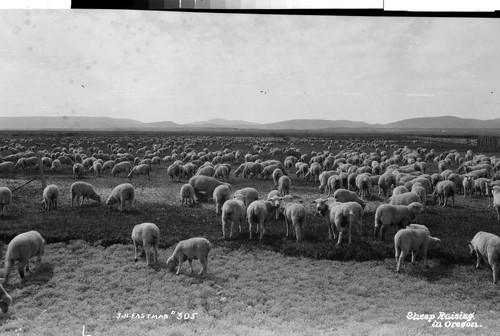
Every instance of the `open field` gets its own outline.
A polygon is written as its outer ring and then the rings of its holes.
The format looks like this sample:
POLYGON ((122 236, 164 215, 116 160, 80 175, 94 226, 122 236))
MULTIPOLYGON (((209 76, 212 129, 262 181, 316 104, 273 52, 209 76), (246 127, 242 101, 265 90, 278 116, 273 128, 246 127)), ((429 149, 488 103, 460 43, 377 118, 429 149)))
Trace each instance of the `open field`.
MULTIPOLYGON (((7 314, 0 316, 0 333, 8 335, 53 335, 81 333, 83 325, 90 335, 142 334, 159 335, 277 335, 398 334, 417 335, 440 334, 497 334, 500 288, 491 284, 491 270, 474 268, 475 258, 470 256, 467 244, 478 230, 500 235, 500 224, 486 198, 457 196, 455 207, 441 208, 429 201, 426 211, 419 218, 442 243, 441 251, 432 253, 431 268, 425 269, 419 261, 414 267, 407 261, 400 275, 395 272, 393 237, 396 230, 390 227, 384 242, 372 239, 375 208, 387 201, 377 196, 378 188, 368 201, 363 218, 363 235, 353 232, 353 245, 348 247, 346 241, 339 247, 327 239, 328 232, 322 218, 315 216, 312 201, 323 196, 318 193, 318 183, 296 179, 293 168, 288 171, 292 181, 291 194, 301 196, 308 211, 305 241, 298 243, 292 238, 285 238, 284 219, 272 219, 263 241, 248 240, 248 225, 235 240, 222 240, 220 216, 216 215, 213 203, 202 202, 193 207, 181 206, 178 195, 183 182, 171 182, 166 173, 168 164, 164 162, 154 166, 150 179, 136 176, 131 182, 136 190, 136 201, 133 208, 121 212, 93 202, 71 208, 69 189, 74 180, 69 166, 58 172, 45 172, 46 183, 58 185, 61 191, 59 210, 47 212, 40 207, 42 188, 38 180, 16 190, 7 217, 0 219, 0 239, 5 245, 17 234, 31 230, 38 230, 48 242, 42 267, 21 284, 18 274, 13 272, 7 290, 14 300, 7 314), (188 274, 188 266, 184 264, 183 275, 175 276, 165 270, 165 262, 178 241, 195 236, 207 237, 215 247, 209 254, 209 275, 205 280, 188 274), (159 265, 147 268, 144 258, 134 264, 130 234, 134 225, 142 222, 152 222, 158 225, 161 233, 159 265), (446 320, 435 320, 444 326, 435 329, 430 322, 406 319, 408 312, 427 314, 475 313, 473 321, 482 327, 445 327, 446 320), (162 315, 155 318, 129 317, 132 313, 162 315), (172 311, 196 315, 180 320, 172 311)), ((325 150, 326 138, 319 137, 297 140, 292 136, 275 138, 194 136, 184 137, 177 135, 171 139, 171 148, 190 147, 200 152, 204 147, 214 151, 225 149, 249 152, 254 144, 265 143, 272 147, 284 146, 291 141, 304 153, 325 150)), ((84 148, 95 145, 106 151, 106 143, 115 135, 91 134, 83 138, 81 134, 63 134, 49 139, 45 135, 19 133, 7 139, 14 143, 30 138, 24 145, 46 145, 77 142, 84 148)), ((230 182, 234 191, 249 186, 256 188, 263 199, 273 187, 273 180, 235 178, 233 173, 242 161, 232 163, 230 182)), ((81 180, 91 183, 104 202, 114 186, 129 180, 122 177, 111 177, 109 172, 100 178, 88 173, 81 180)), ((467 146, 442 142, 420 143, 411 138, 386 139, 392 145, 433 148, 439 153, 452 148, 465 153, 467 146)), ((10 177, 0 175, 0 185, 15 189, 37 175, 32 171, 21 171, 10 177)), ((163 141, 169 136, 136 134, 128 137, 138 148, 163 141)), ((350 136, 365 144, 360 150, 374 151, 368 144, 373 136, 350 136)), ((271 156, 263 154, 262 159, 276 158, 283 160, 285 155, 271 156)), ((438 172, 436 164, 430 163, 428 173, 438 172)), ((471 148, 476 152, 494 155, 499 154, 471 148)), ((341 148, 335 144, 330 152, 337 153, 341 148)), ((461 318, 450 322, 468 322, 461 318)))

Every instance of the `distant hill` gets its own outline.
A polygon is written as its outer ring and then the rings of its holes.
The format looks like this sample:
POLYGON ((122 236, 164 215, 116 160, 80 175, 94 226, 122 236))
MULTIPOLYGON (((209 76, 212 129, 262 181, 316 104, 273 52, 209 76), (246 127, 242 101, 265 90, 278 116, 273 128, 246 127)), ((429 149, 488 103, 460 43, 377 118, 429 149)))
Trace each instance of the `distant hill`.
POLYGON ((289 129, 294 130, 315 129, 338 128, 359 128, 372 127, 374 126, 364 122, 357 122, 345 120, 335 120, 337 121, 329 120, 305 119, 294 119, 285 121, 260 125, 259 129, 289 129))
POLYGON ((262 125, 254 122, 249 122, 241 120, 229 120, 218 118, 208 120, 204 121, 200 121, 191 123, 183 124, 183 126, 187 126, 210 127, 237 127, 241 128, 250 127, 259 127, 262 125))
POLYGON ((452 129, 477 129, 500 128, 500 118, 487 120, 482 120, 466 118, 461 118, 450 116, 442 116, 438 117, 412 118, 384 125, 385 128, 396 128, 413 129, 417 128, 452 129))

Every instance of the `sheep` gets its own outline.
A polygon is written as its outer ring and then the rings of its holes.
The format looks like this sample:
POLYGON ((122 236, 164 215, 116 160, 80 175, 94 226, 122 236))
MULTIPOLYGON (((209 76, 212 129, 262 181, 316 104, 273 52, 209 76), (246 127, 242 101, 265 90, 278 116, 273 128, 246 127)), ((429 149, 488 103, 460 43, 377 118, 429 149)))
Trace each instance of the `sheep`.
POLYGON ((12 298, 5 290, 1 284, 0 287, 0 308, 4 314, 7 313, 9 307, 12 302, 12 298))
POLYGON ((60 159, 54 159, 51 164, 50 171, 59 171, 61 168, 61 163, 60 159))
POLYGON ((411 251, 412 255, 411 262, 415 264, 416 251, 421 251, 423 256, 423 262, 426 268, 428 268, 427 255, 428 250, 437 249, 440 247, 441 241, 439 238, 431 237, 425 230, 419 229, 401 229, 394 235, 395 257, 397 265, 396 271, 399 273, 401 269, 401 264, 405 258, 411 251))
POLYGON ((44 253, 45 241, 39 232, 35 231, 28 231, 30 232, 25 232, 18 235, 13 238, 8 245, 5 257, 5 277, 3 282, 3 286, 7 286, 11 270, 15 262, 18 261, 18 271, 21 278, 23 281, 25 278, 25 270, 31 272, 29 265, 29 260, 33 257, 37 257, 35 265, 35 270, 40 264, 44 253))
POLYGON ((389 204, 396 205, 408 205, 414 202, 422 203, 421 199, 420 198, 416 193, 409 192, 398 195, 390 197, 390 201, 389 204))
POLYGON ((230 170, 227 165, 223 164, 221 164, 216 167, 214 175, 215 178, 227 182, 229 178, 230 170))
POLYGON ((238 195, 242 195, 244 198, 244 203, 246 207, 254 201, 259 199, 259 195, 257 190, 256 189, 251 187, 247 187, 247 188, 240 189, 236 191, 235 192, 233 196, 234 198, 238 195))
POLYGON ((43 196, 42 205, 45 210, 50 211, 52 207, 52 209, 57 210, 57 206, 58 198, 60 193, 59 189, 56 185, 52 184, 46 187, 43 192, 43 196))
POLYGON ((423 209, 425 212, 425 207, 427 200, 427 193, 425 188, 419 183, 415 183, 412 187, 411 191, 409 192, 414 193, 420 197, 421 203, 423 205, 423 209))
POLYGON ((497 220, 500 221, 500 186, 495 185, 495 186, 492 187, 491 191, 493 198, 493 204, 496 210, 497 214, 497 220))
POLYGON ((194 197, 195 195, 194 188, 189 184, 185 184, 181 187, 180 192, 180 198, 181 204, 194 205, 195 203, 194 197))
POLYGON ((361 205, 362 208, 364 209, 366 205, 366 202, 360 198, 358 196, 356 193, 345 189, 337 189, 333 195, 333 199, 337 202, 345 203, 346 202, 356 202, 361 205))
POLYGON ((192 265, 192 259, 198 259, 202 265, 202 269, 199 274, 202 277, 207 277, 208 255, 213 245, 205 238, 198 237, 196 238, 192 238, 185 240, 179 242, 171 256, 167 260, 167 270, 171 271, 178 265, 178 269, 175 275, 179 275, 182 265, 184 261, 188 260, 191 269, 191 273, 195 272, 194 271, 192 265))
POLYGON ((277 168, 275 169, 274 169, 272 173, 272 177, 274 182, 274 187, 278 187, 279 179, 284 176, 285 176, 282 171, 281 169, 277 168))
POLYGON ((482 197, 485 197, 485 195, 489 195, 488 188, 488 184, 492 183, 491 182, 489 179, 482 177, 480 178, 474 179, 474 192, 478 192, 482 197))
POLYGON ((285 219, 286 231, 287 229, 286 237, 290 236, 289 235, 289 230, 290 224, 293 225, 297 242, 301 242, 305 234, 305 228, 306 214, 307 212, 305 208, 302 204, 292 203, 292 201, 295 197, 290 195, 286 195, 282 197, 274 196, 273 198, 269 199, 276 208, 280 208, 284 215, 285 219))
POLYGON ((84 169, 83 165, 79 163, 75 163, 72 168, 73 172, 73 175, 74 179, 82 177, 84 173, 84 169))
POLYGON ((215 203, 215 208, 217 216, 221 210, 223 205, 225 201, 229 200, 231 197, 231 190, 229 186, 225 185, 220 185, 215 188, 213 192, 213 196, 212 197, 215 203))
POLYGON ((378 207, 375 214, 375 218, 374 237, 376 238, 380 230, 381 241, 385 239, 385 231, 387 226, 396 226, 400 229, 404 228, 414 220, 417 218, 418 214, 422 212, 422 206, 419 202, 415 202, 408 205, 401 205, 383 204, 378 207))
POLYGON ((142 246, 144 251, 146 255, 146 261, 148 266, 150 265, 150 261, 149 254, 151 246, 154 250, 153 257, 153 264, 157 264, 158 254, 158 248, 160 236, 159 228, 155 224, 151 223, 142 223, 134 226, 133 230, 131 235, 134 246, 135 254, 135 262, 139 261, 138 260, 138 246, 142 246))
POLYGON ((8 173, 6 174, 10 177, 14 171, 15 164, 13 162, 7 161, 5 162, 0 163, 0 173, 8 173))
POLYGON ((244 219, 246 214, 246 210, 245 199, 243 195, 239 194, 234 196, 236 198, 228 200, 223 204, 222 209, 222 217, 221 215, 222 222, 222 226, 223 238, 226 239, 226 227, 229 220, 231 223, 230 234, 230 238, 233 238, 234 230, 234 225, 238 224, 241 234, 242 229, 241 224, 244 219))
POLYGON ((285 175, 280 177, 277 184, 278 188, 278 191, 283 195, 287 195, 290 193, 291 179, 287 176, 285 175))
POLYGON ((149 180, 150 178, 150 176, 151 166, 147 164, 140 164, 136 166, 135 166, 132 168, 127 176, 129 180, 133 180, 132 179, 134 175, 140 176, 143 175, 147 175, 149 180))
POLYGON ((447 180, 453 181, 456 187, 456 193, 458 194, 462 191, 463 183, 463 178, 461 175, 454 173, 453 173, 448 176, 447 180))
POLYGON ((408 193, 410 191, 404 186, 397 186, 393 189, 392 196, 395 196, 400 195, 404 193, 408 193))
POLYGON ((338 189, 341 189, 342 187, 342 181, 338 175, 334 174, 329 177, 326 184, 326 189, 327 197, 328 197, 338 189))
POLYGON ((444 204, 441 206, 445 207, 448 198, 452 196, 452 207, 454 207, 454 200, 456 192, 456 186, 454 182, 449 180, 443 180, 437 184, 435 189, 433 195, 434 202, 439 201, 438 205, 444 204))
POLYGON ((195 193, 195 200, 201 200, 203 196, 210 200, 216 187, 222 185, 226 185, 230 188, 230 184, 220 181, 212 177, 201 175, 195 175, 189 179, 188 183, 192 185, 194 189, 195 193))
POLYGON ((388 193, 391 189, 392 188, 396 186, 396 178, 394 174, 390 173, 385 173, 380 176, 378 184, 379 188, 379 196, 382 196, 387 197, 388 193))
POLYGON ((111 160, 109 160, 105 162, 104 163, 102 166, 102 173, 104 173, 109 169, 111 172, 115 165, 115 161, 111 160))
POLYGON ((318 199, 312 202, 317 204, 316 212, 320 215, 324 217, 329 231, 329 240, 336 239, 336 233, 338 230, 339 234, 337 245, 338 247, 341 242, 345 226, 347 225, 349 232, 348 245, 352 245, 352 237, 351 233, 353 225, 357 225, 358 229, 362 228, 361 220, 363 213, 363 208, 358 202, 349 202, 341 203, 333 201, 329 201, 332 199, 318 199), (333 232, 333 238, 331 237, 333 232))
POLYGON ((412 223, 407 226, 406 229, 417 229, 424 230, 430 237, 430 230, 424 225, 412 223))
POLYGON ((278 208, 278 206, 273 204, 273 202, 268 199, 268 201, 258 200, 254 201, 247 207, 246 214, 249 226, 249 238, 252 239, 252 225, 255 224, 257 229, 255 233, 259 233, 259 239, 263 239, 267 224, 269 220, 272 215, 278 208))
POLYGON ((467 194, 469 194, 471 198, 474 190, 474 176, 470 175, 464 175, 463 183, 464 193, 464 198, 466 198, 467 194))
POLYGON ((320 174, 319 178, 320 186, 319 185, 319 190, 320 194, 324 192, 327 187, 328 180, 332 174, 332 173, 328 171, 324 171, 320 174))
POLYGON ((8 205, 10 205, 12 201, 12 192, 9 188, 5 187, 0 187, 0 208, 2 217, 5 217, 7 214, 7 209, 8 205))
POLYGON ((372 185, 370 177, 371 175, 367 173, 363 173, 356 176, 356 181, 355 179, 356 186, 356 190, 358 190, 360 196, 364 198, 370 198, 371 196, 371 191, 372 185))
POLYGON ((119 174, 125 173, 126 177, 132 169, 132 164, 128 161, 121 161, 123 162, 116 163, 112 169, 111 171, 112 177, 114 177, 119 174))
POLYGON ((119 203, 119 210, 122 211, 124 206, 127 201, 129 202, 129 206, 132 207, 135 196, 135 190, 132 184, 128 183, 124 183, 118 185, 113 189, 106 202, 106 204, 110 209, 115 203, 119 203))
POLYGON ((92 185, 88 183, 84 182, 76 182, 71 185, 70 189, 71 195, 71 206, 72 208, 74 203, 75 197, 77 205, 82 205, 86 199, 88 200, 89 198, 98 202, 99 203, 101 202, 101 198, 94 190, 92 185), (81 203, 80 202, 80 197, 84 196, 81 203))
POLYGON ((475 252, 477 260, 476 265, 477 270, 480 267, 481 259, 483 260, 485 265, 491 266, 493 273, 493 284, 496 284, 498 279, 500 266, 500 237, 491 233, 479 231, 473 238, 469 243, 470 253, 474 254, 475 252))

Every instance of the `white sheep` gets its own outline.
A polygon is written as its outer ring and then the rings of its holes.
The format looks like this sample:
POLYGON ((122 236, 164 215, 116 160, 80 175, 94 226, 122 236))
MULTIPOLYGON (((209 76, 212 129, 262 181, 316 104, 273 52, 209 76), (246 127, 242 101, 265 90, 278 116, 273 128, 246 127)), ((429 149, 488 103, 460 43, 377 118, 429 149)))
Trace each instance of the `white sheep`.
POLYGON ((167 260, 167 270, 171 271, 178 265, 178 269, 175 275, 179 275, 182 265, 184 261, 188 260, 191 269, 191 273, 193 273, 192 260, 194 259, 198 259, 202 265, 202 269, 199 274, 203 277, 206 277, 207 273, 208 261, 208 254, 212 247, 212 245, 206 238, 192 238, 179 242, 176 247, 173 253, 167 260))
POLYGON ((270 218, 274 212, 278 209, 278 206, 275 206, 270 200, 266 201, 258 200, 253 202, 247 207, 246 214, 249 226, 249 238, 252 239, 252 227, 254 223, 256 227, 256 233, 259 233, 259 239, 263 240, 262 239, 266 229, 268 223, 270 218))
POLYGON ((3 217, 7 215, 7 209, 8 205, 10 205, 12 201, 12 192, 9 188, 5 187, 0 187, 0 206, 1 214, 3 217))
POLYGON ((393 189, 392 196, 400 195, 404 193, 408 193, 410 191, 404 186, 397 186, 393 189))
POLYGON ((94 173, 94 176, 97 177, 101 177, 101 176, 103 169, 103 162, 102 164, 101 160, 96 160, 93 164, 91 169, 94 173))
POLYGON ((8 245, 5 257, 5 277, 3 283, 5 287, 8 283, 9 276, 15 261, 18 261, 18 271, 20 276, 24 281, 25 275, 25 270, 31 272, 29 265, 29 260, 33 257, 37 257, 35 265, 35 270, 40 264, 44 253, 45 241, 39 232, 35 231, 31 231, 22 233, 14 237, 8 245))
POLYGON ((150 179, 150 176, 151 166, 147 164, 140 164, 136 166, 135 166, 132 168, 127 176, 130 179, 128 180, 132 180, 133 176, 136 175, 138 176, 145 175, 150 179))
POLYGON ((60 160, 58 159, 54 159, 51 164, 50 171, 59 171, 61 169, 62 165, 60 160))
POLYGON ((358 190, 360 196, 364 198, 369 198, 371 197, 371 193, 372 183, 370 178, 371 174, 365 173, 361 173, 363 174, 358 174, 355 181, 356 185, 356 189, 358 190))
POLYGON ((80 178, 83 176, 84 172, 84 167, 83 165, 79 163, 75 163, 73 166, 73 176, 75 180, 77 177, 80 178))
MULTIPOLYGON (((280 197, 285 196, 278 190, 271 190, 268 194, 267 198, 268 200, 274 197, 275 196, 280 197)), ((279 211, 275 211, 276 217, 276 219, 279 219, 279 215, 280 213, 279 211)))
POLYGON ((46 187, 43 192, 43 196, 42 205, 45 210, 50 211, 52 207, 52 209, 57 210, 57 206, 58 198, 60 193, 59 189, 56 185, 52 184, 46 187))
POLYGON ((493 206, 495 207, 497 214, 497 220, 500 221, 500 186, 498 186, 496 185, 492 187, 491 191, 493 199, 493 206))
POLYGON ((401 264, 405 258, 411 251, 412 255, 411 261, 414 265, 417 251, 421 251, 423 256, 423 262, 425 267, 429 267, 427 261, 427 254, 428 250, 436 249, 440 247, 441 242, 439 238, 431 237, 425 230, 419 229, 400 229, 394 237, 395 253, 395 257, 397 265, 397 272, 399 273, 401 269, 401 264))
POLYGON ((234 198, 238 195, 242 195, 244 198, 244 202, 246 207, 254 201, 259 199, 259 195, 257 190, 256 189, 251 187, 247 187, 247 188, 240 189, 236 191, 235 192, 233 196, 234 198))
POLYGON ((337 202, 343 203, 348 202, 356 202, 361 205, 362 208, 364 209, 366 205, 366 202, 360 198, 358 196, 355 192, 344 189, 338 189, 334 192, 333 197, 333 199, 337 202))
POLYGON ((180 198, 181 204, 194 205, 195 203, 194 197, 195 195, 194 188, 189 184, 185 184, 181 187, 180 192, 180 198))
POLYGON ((404 205, 399 205, 383 204, 378 207, 375 214, 375 220, 374 237, 376 238, 380 230, 381 239, 384 240, 385 234, 385 230, 387 226, 396 226, 400 229, 404 228, 414 220, 417 218, 418 214, 422 212, 422 204, 415 202, 406 206, 404 205))
POLYGON ((442 202, 444 208, 446 205, 447 200, 450 196, 452 199, 452 207, 454 207, 454 201, 457 190, 456 186, 454 182, 449 180, 443 180, 437 184, 435 189, 432 195, 433 195, 434 202, 439 201, 438 205, 441 205, 442 202))
POLYGON ((13 162, 7 161, 5 162, 1 162, 0 165, 0 173, 7 173, 8 176, 11 176, 14 171, 15 165, 13 162))
POLYGON ((410 192, 415 194, 419 196, 421 201, 421 204, 423 205, 423 209, 425 212, 425 207, 427 200, 427 192, 425 188, 419 183, 415 183, 412 187, 411 191, 410 192))
POLYGON ((159 228, 155 224, 151 223, 142 223, 134 226, 131 237, 133 241, 135 253, 135 263, 138 259, 137 251, 138 253, 138 246, 142 246, 144 253, 145 251, 146 257, 147 265, 150 265, 150 260, 149 256, 151 247, 153 247, 154 251, 153 256, 153 264, 157 264, 158 252, 158 248, 160 236, 159 228))
POLYGON ((297 242, 301 242, 305 235, 305 226, 306 216, 307 212, 305 208, 302 204, 294 203, 292 202, 294 198, 301 198, 296 196, 286 195, 282 197, 275 196, 267 201, 271 201, 274 207, 278 207, 283 213, 285 218, 286 232, 287 230, 286 237, 288 237, 290 233, 290 225, 293 225, 297 242))
POLYGON ((102 173, 104 173, 109 169, 111 171, 115 165, 115 161, 113 160, 109 160, 105 162, 104 163, 102 166, 102 173))
POLYGON ((469 194, 471 198, 472 197, 474 190, 474 179, 475 179, 473 175, 464 175, 463 183, 464 193, 464 198, 466 198, 467 194, 469 194))
POLYGON ((417 229, 424 230, 430 237, 430 230, 424 225, 412 223, 413 224, 410 224, 405 228, 410 229, 417 229))
POLYGON ((12 297, 5 291, 4 287, 0 284, 0 308, 4 314, 7 313, 9 307, 12 302, 12 297))
POLYGON ((116 186, 108 198, 106 204, 111 208, 114 204, 119 203, 119 210, 122 211, 124 206, 127 201, 129 202, 129 206, 132 207, 135 196, 135 190, 132 184, 128 183, 124 183, 116 186))
POLYGON ((416 193, 409 192, 398 195, 392 196, 390 200, 389 204, 396 205, 408 205, 414 202, 417 202, 422 204, 422 202, 420 198, 416 193))
POLYGON ((476 268, 480 268, 481 259, 483 260, 485 265, 491 266, 493 273, 493 283, 496 284, 499 275, 500 265, 500 237, 490 233, 479 231, 469 243, 470 253, 472 254, 476 253, 477 261, 476 268))
POLYGON ((84 182, 76 182, 71 185, 70 189, 71 195, 71 207, 73 207, 74 200, 76 199, 76 203, 79 205, 83 204, 86 199, 88 200, 89 198, 98 202, 99 203, 101 202, 101 198, 94 190, 92 185, 88 183, 84 182), (81 204, 80 202, 80 197, 83 197, 81 204))
POLYGON ((284 175, 280 177, 277 184, 278 188, 278 191, 283 195, 288 195, 290 192, 291 180, 288 176, 284 175))
POLYGON ((215 203, 216 211, 217 216, 218 215, 220 211, 221 212, 223 204, 228 200, 231 198, 231 190, 229 186, 227 185, 220 185, 215 188, 213 192, 213 197, 212 197, 215 203))
POLYGON ((243 195, 233 195, 234 198, 226 201, 222 207, 222 217, 221 215, 222 222, 222 226, 223 238, 226 238, 226 227, 229 221, 231 222, 230 234, 230 238, 233 238, 234 230, 235 225, 238 224, 241 233, 242 229, 241 223, 244 219, 246 214, 246 210, 245 199, 243 195))
POLYGON ((124 173, 128 176, 129 173, 132 169, 132 164, 128 161, 121 161, 123 162, 116 163, 112 169, 111 172, 112 176, 114 177, 118 174, 124 173))
POLYGON ((378 183, 379 189, 379 196, 382 196, 387 197, 388 193, 391 189, 392 188, 396 186, 396 178, 394 174, 390 173, 385 173, 380 176, 378 183))

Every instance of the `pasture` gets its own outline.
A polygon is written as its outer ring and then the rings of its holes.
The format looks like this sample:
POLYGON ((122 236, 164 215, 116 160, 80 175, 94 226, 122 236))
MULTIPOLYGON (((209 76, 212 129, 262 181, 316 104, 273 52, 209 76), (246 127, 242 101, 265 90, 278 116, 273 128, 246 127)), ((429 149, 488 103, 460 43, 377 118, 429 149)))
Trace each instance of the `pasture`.
MULTIPOLYGON (((0 240, 2 244, 2 256, 9 241, 18 234, 30 230, 38 230, 48 243, 41 267, 21 282, 18 273, 13 271, 9 285, 4 289, 14 298, 7 314, 0 314, 0 334, 5 335, 57 335, 83 333, 94 335, 312 335, 385 335, 389 334, 420 335, 436 334, 497 335, 500 285, 493 285, 490 268, 475 269, 475 257, 470 255, 467 244, 478 230, 500 235, 500 225, 487 197, 456 195, 454 207, 439 207, 429 199, 425 212, 418 217, 442 243, 441 251, 433 252, 428 270, 419 259, 412 267, 408 258, 400 274, 396 273, 393 238, 397 228, 389 228, 384 242, 373 238, 374 210, 388 200, 379 196, 376 186, 368 200, 362 220, 362 233, 353 232, 353 244, 348 247, 346 238, 338 248, 328 237, 328 230, 323 218, 315 214, 314 199, 326 197, 318 191, 319 183, 296 178, 294 168, 286 169, 292 181, 291 194, 300 196, 308 212, 304 242, 297 242, 291 237, 285 238, 285 220, 272 218, 263 240, 248 239, 248 224, 235 239, 222 240, 221 217, 215 214, 214 202, 201 202, 192 207, 180 204, 179 192, 186 179, 177 182, 169 179, 166 168, 172 163, 163 161, 158 165, 152 165, 151 179, 141 176, 131 179, 136 195, 134 206, 121 212, 104 204, 114 186, 130 181, 123 176, 112 177, 109 171, 98 178, 88 171, 79 180, 91 183, 103 201, 71 207, 70 186, 75 180, 70 166, 63 165, 60 171, 44 171, 46 184, 56 184, 61 191, 58 211, 44 211, 41 204, 43 190, 39 179, 22 186, 39 174, 34 170, 16 170, 12 177, 0 173, 0 185, 14 190, 12 203, 5 218, 0 218, 0 240), (185 264, 179 277, 167 271, 165 263, 178 241, 196 236, 205 237, 214 245, 209 257, 207 278, 202 279, 185 264), (160 228, 159 264, 148 267, 143 257, 136 264, 130 234, 135 224, 152 221, 160 228)), ((157 143, 167 150, 163 155, 191 150, 259 152, 262 160, 272 159, 283 160, 287 155, 282 152, 272 155, 269 150, 294 146, 302 154, 326 151, 336 154, 349 146, 368 153, 375 151, 374 145, 391 153, 401 147, 435 149, 437 155, 454 148, 462 154, 471 148, 476 154, 499 155, 477 148, 400 136, 345 135, 333 137, 175 135, 161 134, 42 134, 21 132, 17 134, 0 135, 0 146, 17 144, 51 152, 55 146, 82 148, 89 157, 88 147, 96 147, 110 155, 109 144, 116 143, 125 148, 130 143, 134 145, 133 155, 139 147, 151 148, 157 143)), ((244 160, 231 162, 232 169, 229 180, 233 191, 246 187, 256 188, 262 200, 273 188, 273 181, 268 179, 235 177, 234 172, 244 160)), ((438 172, 437 164, 429 162, 427 174, 438 172)), ((197 272, 201 266, 196 260, 192 262, 197 272)), ((449 169, 456 170, 459 166, 453 162, 449 169)), ((0 152, 4 157, 11 153, 5 150, 0 152)))

